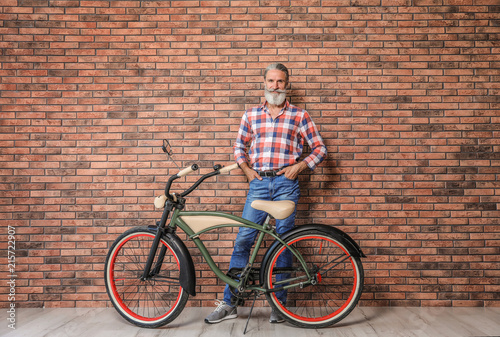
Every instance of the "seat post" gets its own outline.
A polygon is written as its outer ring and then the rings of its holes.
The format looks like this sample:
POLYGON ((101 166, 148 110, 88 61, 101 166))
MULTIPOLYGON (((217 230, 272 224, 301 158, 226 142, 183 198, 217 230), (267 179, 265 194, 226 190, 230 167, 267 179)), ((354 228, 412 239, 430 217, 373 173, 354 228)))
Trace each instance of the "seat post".
POLYGON ((265 221, 263 225, 263 228, 266 230, 270 230, 271 228, 271 226, 269 225, 271 218, 271 217, 268 213, 265 221))

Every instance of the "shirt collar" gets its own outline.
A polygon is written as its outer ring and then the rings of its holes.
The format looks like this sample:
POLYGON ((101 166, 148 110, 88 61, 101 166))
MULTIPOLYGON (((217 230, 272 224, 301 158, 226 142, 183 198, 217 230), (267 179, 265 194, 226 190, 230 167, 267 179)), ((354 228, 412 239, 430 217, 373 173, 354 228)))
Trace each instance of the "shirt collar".
MULTIPOLYGON (((278 115, 279 116, 285 112, 285 111, 289 110, 290 105, 288 101, 289 100, 285 100, 285 104, 281 111, 278 115)), ((268 104, 267 99, 259 108, 265 112, 269 114, 269 111, 267 105, 268 104)))

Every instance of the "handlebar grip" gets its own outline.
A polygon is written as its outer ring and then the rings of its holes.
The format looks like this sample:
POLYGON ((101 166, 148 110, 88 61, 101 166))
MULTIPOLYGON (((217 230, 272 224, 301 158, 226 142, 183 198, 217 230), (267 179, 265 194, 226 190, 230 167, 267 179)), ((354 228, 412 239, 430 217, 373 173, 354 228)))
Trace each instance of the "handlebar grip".
POLYGON ((221 168, 219 171, 221 174, 228 173, 232 170, 236 169, 237 167, 238 169, 238 164, 236 163, 234 164, 232 164, 232 165, 221 168))
POLYGON ((198 165, 196 164, 194 164, 184 169, 177 173, 177 175, 179 178, 182 177, 186 176, 186 175, 195 171, 198 170, 198 165))

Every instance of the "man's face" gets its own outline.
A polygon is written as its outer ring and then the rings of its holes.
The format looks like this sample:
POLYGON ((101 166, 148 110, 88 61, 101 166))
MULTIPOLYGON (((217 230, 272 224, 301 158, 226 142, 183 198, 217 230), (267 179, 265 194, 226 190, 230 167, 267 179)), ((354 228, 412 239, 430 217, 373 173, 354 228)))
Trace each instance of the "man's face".
POLYGON ((286 74, 280 70, 272 69, 267 72, 266 77, 264 81, 265 89, 265 95, 266 99, 270 104, 277 105, 281 105, 285 101, 286 97, 286 88, 287 84, 286 79, 286 74))

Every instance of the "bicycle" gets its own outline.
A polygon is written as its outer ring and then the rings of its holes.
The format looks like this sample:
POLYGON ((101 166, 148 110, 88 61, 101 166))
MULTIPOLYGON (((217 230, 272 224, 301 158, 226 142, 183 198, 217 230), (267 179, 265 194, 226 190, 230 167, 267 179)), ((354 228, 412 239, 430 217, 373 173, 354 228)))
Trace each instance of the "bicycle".
MULTIPOLYGON (((255 201, 251 206, 270 214, 263 226, 234 215, 216 211, 187 211, 185 198, 207 179, 220 174, 226 174, 237 168, 237 164, 224 167, 216 164, 213 171, 201 176, 191 187, 179 194, 170 194, 171 185, 176 180, 197 170, 199 165, 193 164, 170 177, 167 182, 164 195, 155 198, 155 207, 164 209, 161 219, 154 225, 132 228, 123 233, 110 247, 105 264, 105 284, 108 295, 115 309, 128 321, 140 327, 155 328, 170 323, 181 313, 190 295, 196 296, 196 280, 194 263, 186 246, 176 233, 178 227, 192 240, 210 268, 218 278, 229 285, 239 305, 250 298, 264 294, 268 302, 286 321, 303 328, 321 328, 337 323, 348 315, 355 307, 362 293, 364 275, 361 258, 365 256, 357 243, 348 235, 337 228, 316 224, 298 226, 282 235, 277 235, 268 218, 284 219, 294 211, 295 203, 291 201, 255 201), (203 233, 225 227, 250 227, 260 231, 246 268, 229 271, 225 273, 217 266, 200 237, 203 233), (254 266, 266 234, 275 239, 267 250, 258 269, 254 266), (279 267, 277 261, 286 252, 293 254, 293 265, 289 267, 279 267), (287 303, 281 303, 276 294, 287 290, 287 303)), ((169 158, 172 154, 169 142, 164 139, 162 148, 169 158)))

